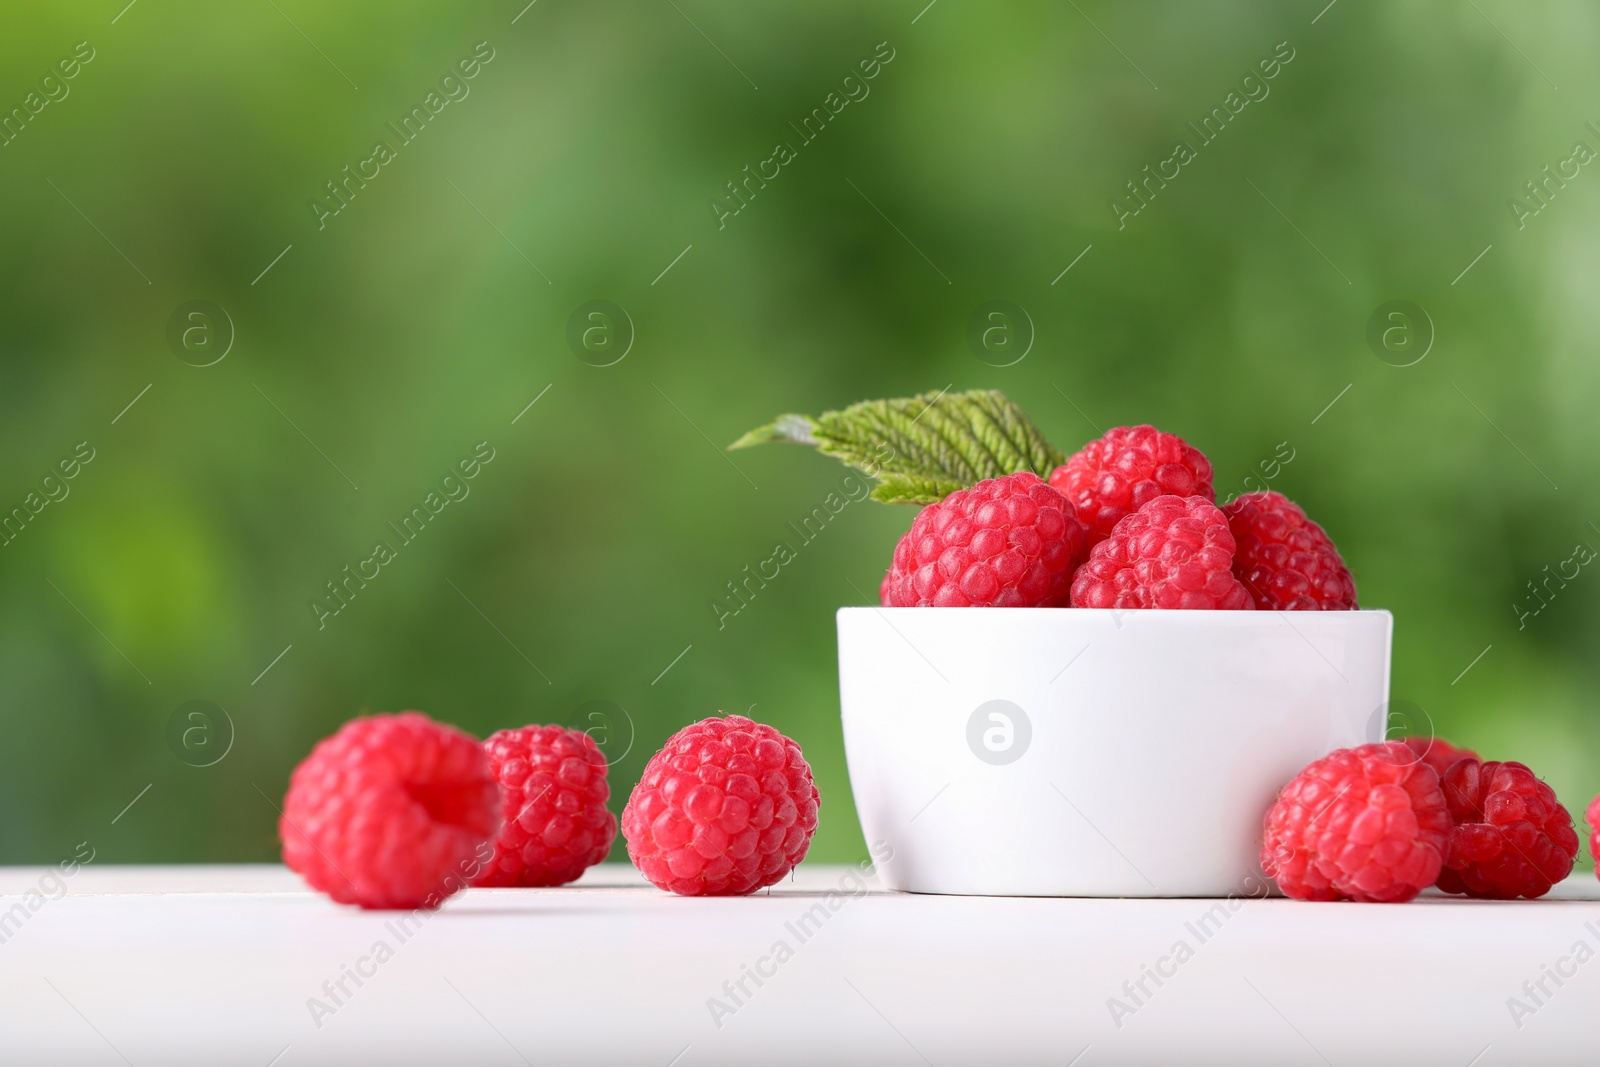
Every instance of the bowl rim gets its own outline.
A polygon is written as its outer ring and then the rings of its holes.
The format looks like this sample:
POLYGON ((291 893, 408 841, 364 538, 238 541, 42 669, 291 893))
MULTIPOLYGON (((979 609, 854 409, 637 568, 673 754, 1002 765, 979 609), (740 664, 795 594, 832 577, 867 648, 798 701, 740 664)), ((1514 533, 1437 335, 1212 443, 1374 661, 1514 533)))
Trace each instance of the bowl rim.
POLYGON ((951 616, 952 621, 980 619, 987 615, 1017 617, 1106 618, 1126 619, 1131 616, 1139 618, 1144 626, 1147 620, 1161 619, 1181 625, 1204 623, 1243 626, 1263 623, 1267 619, 1278 625, 1279 615, 1324 620, 1348 620, 1378 617, 1393 619, 1393 613, 1387 608, 1362 608, 1340 611, 1224 610, 1152 609, 1107 609, 1042 607, 1010 608, 885 607, 873 605, 846 605, 836 609, 836 619, 842 619, 848 614, 893 612, 904 616, 910 613, 938 613, 951 616))

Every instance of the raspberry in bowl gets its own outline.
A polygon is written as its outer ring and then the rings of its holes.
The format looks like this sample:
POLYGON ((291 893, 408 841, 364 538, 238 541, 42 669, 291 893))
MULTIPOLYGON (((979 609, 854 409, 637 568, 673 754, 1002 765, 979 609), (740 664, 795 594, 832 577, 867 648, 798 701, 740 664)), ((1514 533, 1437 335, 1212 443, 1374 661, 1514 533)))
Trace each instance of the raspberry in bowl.
POLYGON ((895 549, 891 568, 879 592, 884 603, 891 606, 985 607, 1063 606, 1068 602, 1074 570, 1086 554, 1086 532, 1072 505, 1057 491, 1028 471, 982 481, 922 510, 895 549))
POLYGON ((1113 428, 1070 456, 1052 445, 1021 409, 997 391, 947 392, 863 403, 815 416, 788 414, 744 436, 735 448, 781 440, 816 448, 874 478, 873 500, 919 506, 879 586, 879 606, 842 608, 837 617, 843 734, 854 798, 867 842, 887 857, 878 870, 888 888, 928 893, 1090 896, 1220 896, 1265 887, 1261 856, 1262 815, 1286 780, 1332 751, 1382 740, 1386 732, 1392 619, 1385 611, 1356 610, 1355 583, 1327 531, 1275 489, 1218 504, 1212 463, 1183 437, 1146 425, 1113 428))

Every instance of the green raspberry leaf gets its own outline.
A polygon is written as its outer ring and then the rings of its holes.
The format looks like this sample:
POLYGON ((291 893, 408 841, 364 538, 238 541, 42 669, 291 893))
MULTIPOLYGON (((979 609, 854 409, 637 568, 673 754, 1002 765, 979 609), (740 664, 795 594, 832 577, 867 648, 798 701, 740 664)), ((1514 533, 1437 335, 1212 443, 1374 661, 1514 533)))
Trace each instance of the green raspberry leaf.
POLYGON ((952 492, 987 479, 1027 470, 1044 477, 1068 458, 1048 441, 1021 409, 999 391, 931 392, 908 398, 860 402, 840 411, 831 411, 815 417, 790 413, 748 433, 728 447, 738 449, 769 442, 787 442, 813 446, 878 480, 872 496, 881 502, 923 505, 939 501, 952 492))

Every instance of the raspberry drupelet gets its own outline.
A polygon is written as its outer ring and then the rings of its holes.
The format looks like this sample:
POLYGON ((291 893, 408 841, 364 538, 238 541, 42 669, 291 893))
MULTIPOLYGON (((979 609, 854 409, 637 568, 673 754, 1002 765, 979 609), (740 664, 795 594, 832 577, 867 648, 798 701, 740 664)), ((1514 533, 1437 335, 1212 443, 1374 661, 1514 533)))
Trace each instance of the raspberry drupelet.
POLYGON ((1412 736, 1400 739, 1417 758, 1434 769, 1441 779, 1454 763, 1463 758, 1479 759, 1478 753, 1472 750, 1458 747, 1441 738, 1433 737, 1412 736))

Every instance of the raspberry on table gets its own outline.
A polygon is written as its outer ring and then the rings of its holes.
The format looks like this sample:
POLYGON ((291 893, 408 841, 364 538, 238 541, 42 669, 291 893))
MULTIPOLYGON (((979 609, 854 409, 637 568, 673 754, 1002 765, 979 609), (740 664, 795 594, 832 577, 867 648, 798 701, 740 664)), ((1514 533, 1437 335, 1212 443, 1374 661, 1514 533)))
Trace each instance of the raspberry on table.
POLYGON ((880 591, 884 607, 1049 607, 1067 605, 1073 571, 1086 550, 1085 532, 1071 504, 1036 475, 1026 471, 979 482, 921 510, 895 549, 892 566, 880 591))
MULTIPOLYGON (((1590 804, 1586 810, 1585 817, 1591 831, 1590 842, 1590 851, 1591 857, 1600 853, 1600 796, 1597 796, 1590 804)), ((1597 875, 1600 875, 1600 866, 1597 866, 1597 875)))
POLYGON ((292 773, 279 825, 285 863, 334 900, 367 908, 433 908, 470 882, 499 824, 499 793, 482 746, 472 736, 413 711, 354 719, 317 745, 292 773))
POLYGON ((1077 570, 1071 586, 1070 606, 1086 608, 1144 608, 1249 610, 1256 605, 1233 573, 1234 540, 1222 511, 1204 497, 1157 496, 1117 523, 1110 535, 1093 547, 1086 562, 1077 570))
POLYGON ((1090 547, 1110 535, 1117 522, 1160 495, 1199 496, 1214 503, 1213 470, 1205 455, 1176 435, 1160 431, 1149 425, 1115 428, 1088 444, 1050 475, 1049 482, 1073 504, 1081 521, 1088 527, 1090 547))
POLYGON ((1479 759, 1478 753, 1472 750, 1458 747, 1441 738, 1415 736, 1401 739, 1415 757, 1434 769, 1441 779, 1454 763, 1463 758, 1479 759))
POLYGON ((1550 788, 1521 763, 1486 761, 1469 758, 1454 763, 1442 778, 1442 790, 1454 823, 1444 864, 1437 881, 1438 888, 1449 893, 1494 899, 1539 898, 1571 872, 1580 843, 1570 815, 1550 788))
POLYGON ((622 827, 631 860, 654 885, 681 895, 744 895, 779 881, 804 858, 817 823, 819 797, 810 768, 796 743, 773 728, 738 715, 704 719, 680 730, 650 759, 623 812, 622 827))
POLYGON ((1234 573, 1246 585, 1259 608, 1283 610, 1353 610, 1357 608, 1355 582, 1330 538, 1299 506, 1275 491, 1245 493, 1222 507, 1237 545, 1234 558, 1234 573))
POLYGON ((1314 901, 1406 902, 1437 880, 1449 841, 1451 817, 1435 771, 1399 742, 1379 742, 1336 751, 1311 763, 1282 789, 1265 815, 1261 861, 1264 870, 1290 898, 1314 901))
POLYGON ((474 886, 546 887, 567 884, 607 857, 616 833, 617 819, 608 809, 608 763, 597 745, 585 732, 556 725, 531 725, 494 732, 483 744, 492 773, 500 788, 501 829, 495 841, 493 857, 473 881, 474 886))

